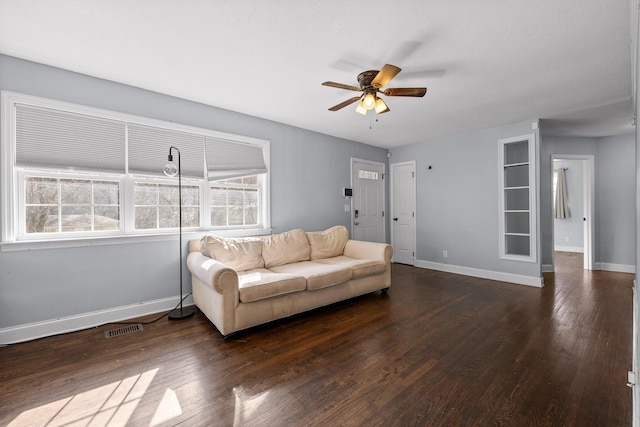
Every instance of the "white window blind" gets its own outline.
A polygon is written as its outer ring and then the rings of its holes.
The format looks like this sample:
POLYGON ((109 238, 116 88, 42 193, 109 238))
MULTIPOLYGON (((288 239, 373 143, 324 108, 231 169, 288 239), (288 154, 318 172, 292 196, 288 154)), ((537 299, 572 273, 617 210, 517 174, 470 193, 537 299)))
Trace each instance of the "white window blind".
MULTIPOLYGON (((170 147, 175 146, 180 152, 181 156, 180 160, 182 176, 204 178, 204 164, 203 160, 204 144, 205 136, 155 127, 130 124, 128 131, 129 150, 128 155, 129 162, 128 167, 130 173, 152 174, 161 175, 164 166, 167 162, 170 147)), ((178 159, 175 152, 173 162, 177 165, 178 159)))
POLYGON ((210 137, 206 137, 206 158, 208 177, 210 181, 215 180, 219 180, 243 176, 262 174, 267 172, 263 151, 262 147, 210 137))
POLYGON ((56 167, 86 169, 125 173, 125 124, 121 122, 75 113, 28 105, 16 104, 16 165, 23 166, 56 167))

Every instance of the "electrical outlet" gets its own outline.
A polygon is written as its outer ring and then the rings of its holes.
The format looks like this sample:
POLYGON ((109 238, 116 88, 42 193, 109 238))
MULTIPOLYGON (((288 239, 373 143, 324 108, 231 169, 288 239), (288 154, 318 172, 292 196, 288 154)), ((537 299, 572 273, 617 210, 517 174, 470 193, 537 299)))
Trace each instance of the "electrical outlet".
POLYGON ((443 254, 442 252, 444 258, 447 258, 448 256, 448 252, 447 250, 443 250, 443 254))

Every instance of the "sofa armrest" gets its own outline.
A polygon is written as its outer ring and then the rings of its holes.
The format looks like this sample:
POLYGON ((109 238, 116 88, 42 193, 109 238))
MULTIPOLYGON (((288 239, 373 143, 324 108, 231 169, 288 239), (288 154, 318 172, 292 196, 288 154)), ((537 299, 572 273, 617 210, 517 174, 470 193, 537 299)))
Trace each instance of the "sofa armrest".
POLYGON ((218 293, 223 294, 225 289, 238 293, 238 276, 236 271, 226 265, 206 256, 199 252, 190 252, 187 258, 187 264, 189 271, 201 281, 215 289, 218 293))
POLYGON ((343 253, 346 256, 358 259, 373 259, 382 260, 389 264, 393 253, 392 245, 381 243, 352 240, 348 240, 345 246, 343 253))

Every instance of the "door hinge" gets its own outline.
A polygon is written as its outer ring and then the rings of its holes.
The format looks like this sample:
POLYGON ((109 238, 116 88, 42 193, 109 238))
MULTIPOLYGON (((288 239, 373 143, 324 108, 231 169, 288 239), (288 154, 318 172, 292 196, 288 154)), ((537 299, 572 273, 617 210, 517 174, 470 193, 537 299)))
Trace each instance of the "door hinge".
POLYGON ((628 377, 627 386, 632 387, 636 385, 636 373, 632 371, 628 371, 628 377))
POLYGON ((384 211, 382 211, 382 217, 386 216, 385 215, 384 211))
POLYGON ((415 172, 411 172, 412 179, 413 178, 415 178, 415 172))
POLYGON ((415 213, 413 211, 412 213, 412 217, 415 217, 415 213))
POLYGON ((382 173, 381 176, 382 176, 382 180, 386 179, 385 178, 385 173, 382 173))

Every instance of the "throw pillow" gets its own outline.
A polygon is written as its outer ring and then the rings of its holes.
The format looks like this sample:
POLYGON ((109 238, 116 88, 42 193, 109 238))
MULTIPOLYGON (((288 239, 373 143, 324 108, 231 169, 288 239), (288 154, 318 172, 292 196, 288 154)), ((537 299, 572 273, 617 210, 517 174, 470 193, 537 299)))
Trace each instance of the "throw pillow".
POLYGON ((310 232, 306 233, 311 252, 310 255, 311 260, 316 259, 328 258, 342 255, 348 238, 348 229, 344 226, 341 225, 332 227, 324 231, 310 232))
POLYGON ((262 257, 262 250, 263 244, 261 240, 253 238, 223 238, 215 236, 206 236, 201 239, 201 253, 211 258, 215 259, 237 271, 244 271, 252 269, 264 267, 264 261, 262 257))
POLYGON ((299 229, 296 229, 285 232, 268 236, 262 238, 263 242, 263 257, 266 268, 269 268, 296 262, 309 260, 310 254, 310 247, 305 232, 299 229))

